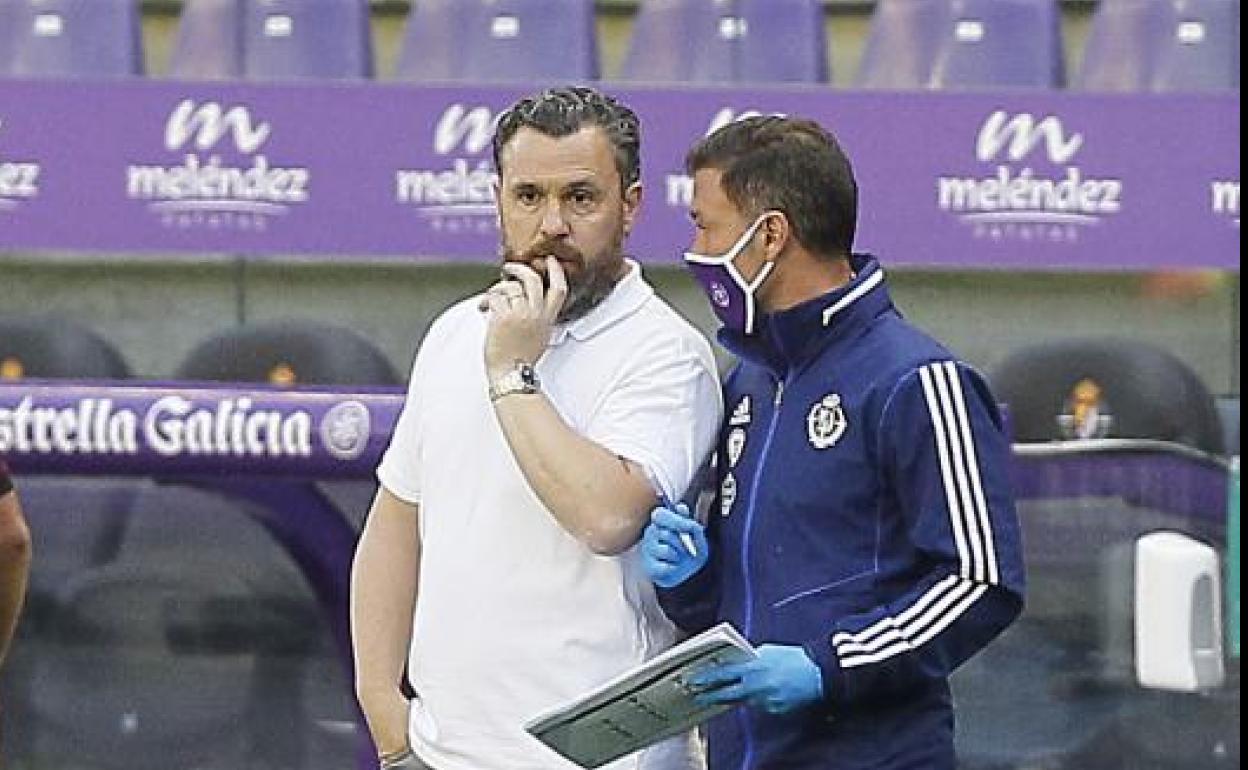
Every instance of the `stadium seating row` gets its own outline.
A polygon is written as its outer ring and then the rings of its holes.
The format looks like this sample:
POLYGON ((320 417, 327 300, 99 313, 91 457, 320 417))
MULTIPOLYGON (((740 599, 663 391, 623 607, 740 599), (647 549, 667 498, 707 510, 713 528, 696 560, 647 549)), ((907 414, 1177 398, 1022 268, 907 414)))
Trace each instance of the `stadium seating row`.
MULTIPOLYGON (((1058 0, 877 0, 865 53, 854 83, 859 87, 895 89, 1050 88, 1066 86, 1058 0)), ((641 0, 619 80, 667 83, 825 83, 829 81, 823 0, 641 0)), ((409 81, 583 81, 601 78, 593 0, 413 0, 394 78, 409 81)), ((369 0, 185 0, 169 73, 176 77, 222 79, 372 78, 374 74, 369 0)), ((1100 0, 1079 70, 1069 81, 1073 88, 1103 91, 1237 90, 1239 66, 1239 0, 1100 0)), ((138 0, 0 0, 0 76, 135 76, 143 72, 138 0)))
MULTIPOLYGON (((215 334, 194 348, 171 374, 177 380, 205 382, 251 382, 278 385, 398 386, 402 381, 383 355, 366 339, 349 330, 326 324, 290 321, 231 328, 215 334)), ((6 380, 78 377, 105 380, 130 380, 132 369, 113 345, 88 328, 63 318, 49 317, 0 316, 0 381, 6 380)))

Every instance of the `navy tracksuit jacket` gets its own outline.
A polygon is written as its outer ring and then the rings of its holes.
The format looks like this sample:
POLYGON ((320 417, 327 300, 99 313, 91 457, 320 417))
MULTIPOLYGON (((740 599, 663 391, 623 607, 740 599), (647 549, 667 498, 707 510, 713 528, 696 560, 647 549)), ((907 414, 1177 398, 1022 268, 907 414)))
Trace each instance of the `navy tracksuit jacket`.
POLYGON ((947 675, 1002 631, 1023 609, 1024 575, 1019 528, 1008 479, 1009 447, 994 400, 980 376, 902 318, 893 306, 877 262, 855 255, 852 284, 788 310, 765 317, 757 337, 721 332, 721 341, 742 360, 726 383, 725 418, 717 453, 718 493, 709 513, 710 563, 685 583, 659 595, 671 619, 690 633, 729 620, 753 642, 802 645, 822 671, 825 703, 805 711, 775 717, 747 707, 735 709, 709 723, 710 770, 953 769, 953 719, 947 675))

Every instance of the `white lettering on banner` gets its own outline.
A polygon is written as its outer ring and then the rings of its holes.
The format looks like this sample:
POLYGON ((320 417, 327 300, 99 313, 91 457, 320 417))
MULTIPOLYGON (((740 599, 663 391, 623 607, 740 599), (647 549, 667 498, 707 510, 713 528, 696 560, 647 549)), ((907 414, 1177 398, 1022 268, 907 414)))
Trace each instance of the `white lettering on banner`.
POLYGON ((492 145, 492 140, 496 129, 495 118, 488 107, 478 106, 470 110, 457 102, 446 109, 435 128, 434 145, 435 152, 439 155, 448 155, 462 145, 465 153, 474 155, 479 154, 492 145))
POLYGON ((1211 183, 1211 206, 1214 214, 1225 217, 1230 218, 1233 224, 1238 226, 1240 215, 1240 181, 1219 180, 1211 183))
POLYGON ((1068 212, 1075 214, 1114 214, 1120 210, 1121 181, 1115 180, 1083 180, 1079 168, 1068 168, 1062 179, 1036 178, 1032 169, 1026 168, 1017 173, 1005 166, 1000 166, 995 177, 980 179, 963 179, 945 178, 940 180, 940 206, 947 210, 1012 211, 1051 212, 1057 215, 1068 212))
POLYGON ((130 197, 150 199, 159 198, 173 201, 188 200, 213 200, 232 199, 237 203, 264 202, 284 204, 305 202, 308 198, 307 191, 308 172, 304 169, 270 168, 265 157, 259 156, 254 159, 252 166, 246 169, 223 167, 219 157, 213 156, 204 164, 197 155, 187 155, 183 165, 171 167, 133 165, 129 167, 127 190, 130 197))
MULTIPOLYGON (((735 111, 731 108, 722 108, 713 116, 703 137, 709 136, 729 124, 750 118, 756 117, 760 117, 765 113, 755 110, 744 110, 739 112, 735 111)), ((771 114, 783 116, 783 113, 773 113, 771 114)))
POLYGON ((311 456, 311 418, 304 412, 295 412, 287 416, 278 411, 252 411, 252 402, 249 398, 223 399, 213 410, 198 408, 181 396, 168 396, 157 401, 149 410, 144 420, 144 431, 148 446, 161 456, 198 455, 235 456, 302 457, 311 456))
MULTIPOLYGON (((169 395, 152 402, 141 414, 130 408, 117 408, 112 399, 85 397, 70 406, 41 406, 29 395, 12 406, 0 406, 0 453, 76 455, 134 455, 145 449, 163 457, 202 456, 245 458, 297 458, 313 456, 314 418, 307 410, 282 411, 256 408, 252 399, 245 396, 200 404, 179 395, 169 395)), ((359 457, 367 445, 371 423, 367 407, 356 400, 347 400, 329 407, 320 426, 321 443, 328 455, 344 462, 359 457)))
POLYGON ((665 202, 669 207, 686 209, 692 205, 694 186, 694 179, 686 173, 673 173, 665 176, 665 202))
MULTIPOLYGON (((39 192, 38 184, 41 171, 39 164, 32 162, 11 162, 0 158, 0 212, 16 209, 20 202, 35 198, 39 192)), ((0 120, 0 131, 4 126, 4 122, 0 120)))
POLYGON ((40 171, 40 165, 32 163, 22 163, 0 162, 0 197, 34 198, 38 193, 38 182, 40 171))
MULTIPOLYGON (((665 178, 665 201, 668 206, 674 208, 687 208, 692 205, 693 191, 693 179, 687 173, 668 173, 665 178)), ((729 124, 750 118, 768 115, 784 117, 787 113, 776 112, 766 113, 756 110, 745 110, 737 111, 730 107, 724 107, 715 112, 712 116, 702 138, 709 136, 729 124)))
POLYGON ((943 175, 937 179, 937 205, 973 228, 975 236, 997 240, 1008 239, 1071 242, 1077 240, 1080 228, 1095 225, 1122 211, 1123 181, 1114 177, 1092 177, 1073 161, 1086 144, 1083 134, 1068 132, 1057 115, 1038 118, 1026 112, 1013 115, 999 109, 988 116, 981 126, 975 144, 975 157, 978 162, 996 164, 991 174, 943 175), (1041 174, 1027 162, 1042 148, 1045 162, 1061 169, 1060 173, 1041 174))
POLYGON ((465 159, 455 159, 450 171, 399 171, 396 177, 397 195, 400 202, 416 204, 434 204, 448 207, 465 209, 488 206, 492 215, 494 211, 494 187, 496 175, 491 167, 484 160, 473 169, 465 159))
POLYGON ((253 127, 250 115, 244 106, 235 106, 225 112, 216 102, 207 102, 198 106, 193 100, 188 99, 180 102, 171 115, 166 125, 165 146, 170 151, 180 150, 193 136, 198 150, 209 150, 227 135, 231 133, 235 147, 242 153, 253 153, 267 140, 271 132, 270 124, 263 122, 253 127))
POLYGON ((115 410, 111 399, 82 399, 74 408, 38 407, 31 397, 25 397, 13 408, 0 407, 0 454, 11 452, 50 454, 135 454, 138 450, 138 420, 134 412, 125 409, 115 410))
POLYGON ((1037 122, 1032 115, 1024 113, 1010 117, 1005 111, 996 111, 986 120, 977 138, 976 155, 981 162, 992 161, 1006 148, 1008 160, 1017 162, 1029 155, 1043 141, 1050 161, 1056 164, 1062 164, 1070 161, 1083 144, 1083 136, 1077 133, 1066 139, 1060 120, 1052 115, 1037 122))
POLYGON ((693 178, 686 174, 669 174, 665 180, 665 198, 668 206, 686 208, 692 205, 694 182, 693 178))
POLYGON ((310 199, 310 171, 302 166, 285 167, 272 165, 267 157, 259 152, 273 134, 269 122, 255 121, 247 108, 238 104, 227 109, 215 102, 184 99, 174 107, 165 125, 164 148, 170 152, 184 152, 180 164, 154 163, 129 165, 126 172, 126 193, 131 199, 149 201, 148 209, 161 217, 163 225, 180 228, 205 227, 210 229, 265 230, 270 217, 288 213, 292 206, 305 203, 310 199), (247 166, 227 165, 219 150, 224 142, 225 148, 248 158, 247 166))
POLYGON ((400 169, 395 171, 395 199, 398 204, 411 207, 428 220, 434 229, 451 233, 483 234, 497 230, 497 207, 495 190, 498 177, 487 151, 491 149, 498 116, 486 105, 469 107, 457 102, 448 106, 441 114, 433 128, 432 147, 436 156, 449 158, 449 166, 432 169, 400 169))

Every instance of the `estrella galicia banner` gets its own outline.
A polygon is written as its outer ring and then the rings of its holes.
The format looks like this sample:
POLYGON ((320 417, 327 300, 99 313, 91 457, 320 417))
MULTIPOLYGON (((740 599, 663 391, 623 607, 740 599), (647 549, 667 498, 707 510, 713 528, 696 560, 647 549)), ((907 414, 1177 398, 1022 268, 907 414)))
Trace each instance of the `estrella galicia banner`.
POLYGON ((28 470, 47 472, 135 473, 158 467, 162 473, 206 473, 243 476, 259 475, 328 478, 367 477, 380 459, 401 409, 402 392, 369 392, 286 390, 179 384, 110 385, 28 381, 0 386, 0 454, 28 470))

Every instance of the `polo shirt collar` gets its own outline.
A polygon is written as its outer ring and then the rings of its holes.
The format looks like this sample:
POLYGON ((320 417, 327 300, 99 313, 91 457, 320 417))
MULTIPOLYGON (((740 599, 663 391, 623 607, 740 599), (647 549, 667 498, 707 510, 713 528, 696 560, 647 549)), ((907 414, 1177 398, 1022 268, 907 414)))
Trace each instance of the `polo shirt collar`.
POLYGON ((654 295, 654 289, 643 280, 640 265, 634 260, 626 258, 627 272, 617 283, 605 300, 583 317, 572 322, 556 326, 552 331, 550 345, 555 346, 563 343, 569 336, 578 341, 585 341, 639 310, 654 295))

